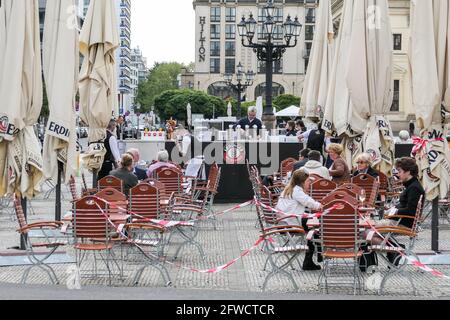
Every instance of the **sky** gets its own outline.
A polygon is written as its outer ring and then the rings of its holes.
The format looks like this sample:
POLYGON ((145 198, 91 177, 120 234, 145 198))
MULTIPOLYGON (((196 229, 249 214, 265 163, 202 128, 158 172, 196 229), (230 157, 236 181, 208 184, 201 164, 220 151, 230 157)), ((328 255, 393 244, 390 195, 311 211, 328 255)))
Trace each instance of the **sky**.
POLYGON ((139 46, 143 52, 143 56, 148 58, 148 67, 151 68, 155 62, 178 62, 188 64, 194 61, 195 57, 195 12, 192 4, 193 0, 132 0, 132 32, 131 39, 133 48, 139 46))

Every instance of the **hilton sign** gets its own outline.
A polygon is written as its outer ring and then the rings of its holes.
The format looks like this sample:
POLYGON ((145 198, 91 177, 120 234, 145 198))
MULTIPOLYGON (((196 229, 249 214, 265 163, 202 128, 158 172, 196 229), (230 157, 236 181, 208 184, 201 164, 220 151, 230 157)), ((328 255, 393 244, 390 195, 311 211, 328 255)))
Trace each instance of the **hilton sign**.
POLYGON ((204 34, 204 27, 206 23, 206 17, 200 17, 200 28, 201 26, 200 33, 200 38, 199 43, 200 41, 199 56, 199 62, 205 62, 206 60, 206 53, 205 44, 206 38, 204 34))

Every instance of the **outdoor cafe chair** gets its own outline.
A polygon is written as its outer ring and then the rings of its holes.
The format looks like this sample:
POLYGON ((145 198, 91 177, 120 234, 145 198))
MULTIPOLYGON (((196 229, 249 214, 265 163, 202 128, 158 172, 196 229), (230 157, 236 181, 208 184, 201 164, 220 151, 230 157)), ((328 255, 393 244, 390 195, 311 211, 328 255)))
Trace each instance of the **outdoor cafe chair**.
POLYGON ((267 254, 268 256, 264 269, 265 272, 269 263, 271 267, 269 272, 265 279, 262 290, 265 291, 270 280, 277 275, 281 274, 287 277, 291 282, 295 290, 298 292, 299 288, 295 280, 290 271, 293 267, 294 262, 298 261, 299 256, 309 250, 308 246, 305 243, 305 230, 300 226, 294 226, 282 225, 266 227, 265 222, 265 216, 261 205, 258 201, 256 205, 256 210, 261 234, 260 235, 263 241, 263 252, 267 254))
POLYGON ((379 187, 379 183, 377 179, 367 174, 361 174, 357 176, 352 178, 352 183, 364 189, 366 196, 366 198, 364 202, 364 205, 368 207, 375 207, 375 201, 376 203, 379 187))
POLYGON ((281 162, 280 167, 280 176, 281 180, 285 179, 288 175, 289 172, 293 172, 294 166, 297 161, 297 160, 293 158, 289 158, 281 162))
POLYGON ((28 259, 31 265, 25 269, 20 283, 25 284, 32 269, 38 268, 46 273, 53 284, 59 284, 59 281, 54 270, 50 264, 49 260, 59 247, 64 246, 68 244, 68 237, 60 230, 64 223, 56 221, 45 221, 29 224, 26 220, 20 200, 16 195, 14 198, 14 205, 17 218, 20 227, 17 231, 20 235, 22 241, 25 245, 28 259), (48 252, 40 252, 39 249, 48 249, 48 252))
POLYGON ((109 176, 102 178, 98 183, 98 191, 101 191, 108 188, 112 188, 115 189, 120 192, 123 193, 123 181, 113 176, 109 176))
POLYGON ((164 168, 164 169, 157 173, 156 176, 156 180, 157 180, 165 185, 165 189, 167 194, 177 193, 181 193, 184 191, 182 185, 183 180, 183 176, 182 172, 177 169, 168 168, 164 168))
POLYGON ((119 269, 121 277, 123 274, 123 268, 119 266, 113 251, 114 246, 117 242, 113 241, 113 237, 117 239, 117 232, 120 225, 113 225, 111 219, 108 203, 96 196, 87 196, 75 202, 73 219, 74 245, 77 266, 81 273, 82 277, 92 277, 96 278, 100 276, 97 263, 99 257, 106 267, 109 286, 110 285, 113 274, 111 260, 119 269), (93 254, 93 269, 82 269, 83 264, 86 260, 86 256, 91 253, 93 254))
POLYGON ((355 194, 354 194, 350 191, 345 189, 341 190, 337 189, 322 199, 321 204, 326 205, 334 201, 340 200, 343 201, 347 202, 353 206, 358 208, 359 202, 355 194))
POLYGON ((320 202, 322 201, 322 199, 337 188, 337 184, 333 182, 326 179, 321 179, 312 183, 310 187, 309 194, 315 201, 320 202))
POLYGON ((420 224, 422 220, 423 206, 423 196, 421 196, 417 208, 415 215, 401 215, 385 216, 385 219, 392 220, 404 219, 413 220, 413 225, 411 229, 403 226, 394 226, 378 227, 377 231, 373 230, 368 235, 367 240, 370 244, 374 237, 380 234, 384 237, 383 241, 381 245, 370 245, 369 250, 380 254, 386 262, 388 267, 384 274, 378 293, 383 296, 387 281, 397 275, 402 275, 410 282, 415 296, 417 293, 417 289, 411 276, 406 270, 409 260, 405 257, 413 257, 416 261, 420 262, 419 257, 414 253, 415 245, 417 241, 420 230, 420 224))
MULTIPOLYGON (((354 293, 361 292, 362 284, 362 279, 359 264, 359 259, 362 255, 360 248, 362 243, 357 209, 348 202, 340 200, 336 200, 329 203, 324 206, 325 211, 332 209, 331 211, 323 215, 320 220, 319 239, 314 241, 322 246, 322 254, 324 261, 324 266, 321 274, 319 278, 319 287, 329 294, 329 287, 341 287, 345 285, 351 285, 354 293)), ((312 235, 318 232, 314 229, 307 238, 312 240, 312 235)))

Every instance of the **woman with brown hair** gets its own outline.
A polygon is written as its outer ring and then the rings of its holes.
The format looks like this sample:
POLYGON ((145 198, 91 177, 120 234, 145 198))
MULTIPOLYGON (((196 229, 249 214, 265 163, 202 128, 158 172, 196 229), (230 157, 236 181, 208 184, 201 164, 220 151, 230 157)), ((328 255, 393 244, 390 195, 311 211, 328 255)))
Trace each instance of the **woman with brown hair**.
POLYGON ((333 181, 339 185, 350 181, 351 179, 350 170, 345 160, 341 156, 344 150, 344 148, 339 144, 332 143, 328 146, 327 151, 330 157, 334 162, 332 166, 329 171, 333 181))
POLYGON ((296 137, 297 136, 296 123, 293 121, 289 121, 286 126, 286 135, 287 137, 292 136, 296 137))
POLYGON ((137 185, 138 185, 139 181, 136 175, 133 174, 134 166, 133 167, 134 161, 133 156, 127 153, 123 155, 120 163, 121 167, 118 169, 111 172, 110 175, 115 177, 123 181, 123 190, 125 195, 129 198, 129 191, 137 185))
MULTIPOLYGON (((314 211, 318 211, 322 210, 322 205, 306 194, 304 190, 308 189, 308 181, 309 175, 303 170, 298 170, 294 172, 289 184, 280 196, 276 209, 288 215, 303 215, 306 211, 306 209, 310 209, 314 211)), ((306 254, 303 266, 303 271, 312 271, 321 270, 320 266, 314 265, 313 258, 315 248, 312 242, 308 242, 309 250, 306 254)), ((284 223, 291 225, 302 225, 305 231, 309 231, 307 227, 307 219, 293 218, 284 219, 284 223)), ((284 218, 280 214, 279 218, 284 218)))

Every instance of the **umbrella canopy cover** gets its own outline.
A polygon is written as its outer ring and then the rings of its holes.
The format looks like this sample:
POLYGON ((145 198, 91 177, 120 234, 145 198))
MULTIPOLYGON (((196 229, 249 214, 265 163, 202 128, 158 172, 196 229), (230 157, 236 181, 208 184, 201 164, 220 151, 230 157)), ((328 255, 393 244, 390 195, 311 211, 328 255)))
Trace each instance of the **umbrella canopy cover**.
POLYGON ((105 153, 103 142, 106 136, 106 128, 111 118, 113 110, 117 110, 117 91, 115 57, 115 51, 119 46, 118 26, 114 1, 106 0, 91 0, 80 37, 80 52, 84 55, 84 60, 80 74, 79 88, 80 92, 80 115, 82 120, 89 125, 89 149, 83 161, 87 168, 95 171, 101 167, 105 153))
POLYGON ((449 117, 450 103, 450 45, 449 41, 450 31, 450 4, 444 0, 433 0, 427 1, 411 0, 411 54, 410 58, 412 74, 413 104, 416 111, 417 122, 421 132, 422 141, 420 142, 417 150, 416 157, 419 162, 424 186, 428 200, 432 200, 439 196, 443 198, 447 197, 450 180, 450 154, 445 138, 450 132, 449 117))
POLYGON ((291 106, 287 108, 276 113, 276 117, 289 117, 294 118, 298 116, 300 109, 300 108, 295 106, 291 106))
POLYGON ((348 115, 353 131, 360 133, 364 131, 363 145, 364 151, 372 155, 373 165, 380 165, 380 170, 389 174, 393 167, 395 148, 393 133, 389 122, 384 116, 390 109, 393 97, 392 92, 392 59, 393 55, 392 46, 392 31, 390 23, 388 1, 384 0, 354 1, 353 24, 350 45, 349 57, 352 62, 351 68, 347 70, 346 79, 351 101, 351 109, 348 115))
POLYGON ((263 97, 261 96, 259 96, 256 101, 257 114, 257 118, 260 119, 262 119, 264 110, 263 101, 263 97))
POLYGON ((320 2, 318 10, 316 28, 312 45, 310 61, 306 77, 301 101, 300 116, 311 118, 319 118, 325 107, 327 97, 328 85, 330 77, 333 59, 333 44, 334 32, 331 8, 331 0, 324 0, 320 2))
POLYGON ((75 0, 47 0, 43 42, 43 67, 50 112, 44 145, 44 172, 46 177, 57 181, 58 171, 58 161, 64 164, 65 172, 65 182, 69 183, 70 177, 74 175, 77 168, 76 133, 76 121, 75 108, 78 83, 79 50, 78 45, 79 38, 76 26, 68 26, 72 13, 67 9, 76 7, 75 0))
POLYGON ((232 106, 231 102, 229 102, 227 108, 227 115, 228 117, 232 117, 232 106))
POLYGON ((43 175, 43 168, 40 144, 32 126, 37 122, 42 106, 42 76, 38 0, 3 0, 0 10, 0 33, 1 37, 0 42, 0 101, 2 101, 0 108, 0 136, 8 142, 7 146, 5 140, 0 148, 0 159, 2 176, 0 180, 0 193, 17 193, 25 197, 32 197, 40 191, 40 185, 43 175))
POLYGON ((192 107, 189 102, 187 106, 187 123, 189 127, 192 126, 192 107))

